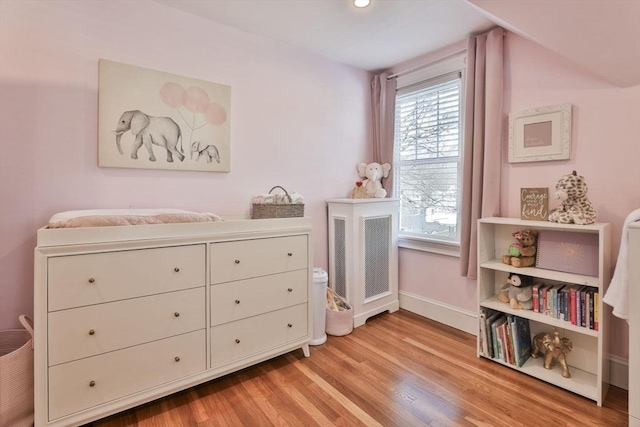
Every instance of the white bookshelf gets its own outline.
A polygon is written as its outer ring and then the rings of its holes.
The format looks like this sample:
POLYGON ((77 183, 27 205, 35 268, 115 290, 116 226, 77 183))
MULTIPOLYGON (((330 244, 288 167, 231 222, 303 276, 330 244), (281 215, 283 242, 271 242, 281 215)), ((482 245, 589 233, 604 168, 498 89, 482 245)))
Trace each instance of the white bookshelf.
MULTIPOLYGON (((600 223, 585 225, 561 224, 543 221, 526 221, 513 218, 485 218, 478 221, 478 314, 484 308, 529 319, 532 337, 541 332, 551 332, 555 326, 563 336, 571 339, 574 348, 567 356, 571 377, 563 378, 560 367, 556 366, 549 370, 543 367, 543 357, 531 358, 520 368, 496 359, 490 359, 509 367, 595 401, 598 406, 602 405, 608 387, 609 375, 608 345, 606 332, 606 318, 602 301, 610 279, 610 224, 600 223), (575 233, 598 234, 598 277, 542 269, 534 267, 518 268, 502 263, 502 255, 506 254, 509 246, 514 240, 511 233, 523 229, 544 230, 557 230, 575 233), (529 310, 512 309, 508 303, 500 302, 497 298, 501 288, 507 283, 507 277, 510 272, 533 277, 551 283, 586 285, 597 289, 600 297, 597 303, 597 309, 599 313, 599 328, 596 330, 574 325, 569 322, 529 310)), ((478 357, 484 357, 479 333, 478 338, 478 357)))

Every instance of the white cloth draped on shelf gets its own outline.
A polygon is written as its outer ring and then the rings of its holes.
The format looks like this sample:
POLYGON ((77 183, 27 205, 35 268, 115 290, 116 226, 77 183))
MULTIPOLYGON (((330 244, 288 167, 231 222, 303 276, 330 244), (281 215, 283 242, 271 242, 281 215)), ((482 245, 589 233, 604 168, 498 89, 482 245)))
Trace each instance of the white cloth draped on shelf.
MULTIPOLYGON (((613 314, 617 317, 628 320, 629 318, 629 291, 628 268, 629 259, 628 258, 628 227, 630 223, 640 220, 640 208, 631 212, 625 220, 623 227, 619 252, 615 270, 611 282, 607 291, 602 301, 613 307, 613 314)), ((640 307, 634 307, 634 309, 640 309, 640 307)))
POLYGON ((291 194, 272 194, 268 193, 266 194, 261 194, 253 196, 252 201, 253 204, 304 204, 304 200, 303 196, 296 192, 292 192, 291 194))

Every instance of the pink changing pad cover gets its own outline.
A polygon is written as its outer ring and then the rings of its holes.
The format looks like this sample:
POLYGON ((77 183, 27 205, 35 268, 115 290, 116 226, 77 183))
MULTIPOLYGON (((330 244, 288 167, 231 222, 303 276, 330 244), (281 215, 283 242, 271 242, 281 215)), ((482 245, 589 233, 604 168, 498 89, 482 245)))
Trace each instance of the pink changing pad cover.
POLYGON ((66 228, 141 225, 176 223, 211 222, 223 221, 220 217, 212 213, 201 213, 175 209, 103 209, 101 210, 81 210, 61 212, 52 216, 49 221, 48 228, 66 228))

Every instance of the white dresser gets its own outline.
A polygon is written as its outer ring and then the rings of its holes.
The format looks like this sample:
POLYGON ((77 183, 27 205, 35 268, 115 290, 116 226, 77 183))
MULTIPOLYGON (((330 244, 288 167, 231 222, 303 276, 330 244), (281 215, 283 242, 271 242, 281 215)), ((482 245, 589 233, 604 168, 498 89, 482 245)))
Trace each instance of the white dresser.
POLYGON ((215 378, 299 348, 308 356, 312 333, 311 286, 311 228, 309 218, 246 220, 207 223, 39 230, 35 259, 35 340, 35 426, 66 426, 83 424, 215 378))

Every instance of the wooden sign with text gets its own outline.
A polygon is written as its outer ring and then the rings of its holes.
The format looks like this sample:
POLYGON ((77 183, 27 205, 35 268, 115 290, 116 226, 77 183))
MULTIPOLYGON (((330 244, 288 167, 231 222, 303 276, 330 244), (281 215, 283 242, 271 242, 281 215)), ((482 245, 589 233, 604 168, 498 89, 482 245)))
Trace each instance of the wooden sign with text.
POLYGON ((530 220, 547 221, 548 215, 548 188, 521 188, 521 220, 530 220))

